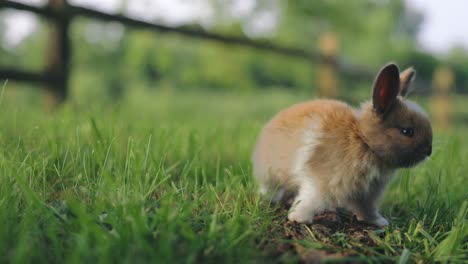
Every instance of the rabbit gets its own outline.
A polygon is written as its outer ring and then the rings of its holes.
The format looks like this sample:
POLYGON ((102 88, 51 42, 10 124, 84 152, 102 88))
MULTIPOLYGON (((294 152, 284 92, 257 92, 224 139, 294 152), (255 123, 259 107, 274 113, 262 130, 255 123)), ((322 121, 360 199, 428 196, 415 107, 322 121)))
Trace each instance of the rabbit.
POLYGON ((379 212, 379 201, 387 184, 394 176, 397 168, 409 168, 428 158, 432 152, 432 128, 428 116, 421 107, 405 98, 411 90, 411 83, 415 76, 414 68, 408 68, 400 74, 398 67, 394 64, 388 64, 381 69, 373 83, 372 99, 362 104, 360 109, 355 109, 340 100, 320 99, 294 105, 280 112, 267 123, 260 132, 253 154, 253 172, 259 184, 261 193, 276 202, 281 200, 285 193, 295 193, 294 203, 288 214, 289 221, 301 223, 312 223, 314 215, 326 211, 333 211, 340 208, 350 211, 360 220, 378 226, 386 226, 390 223, 379 212))

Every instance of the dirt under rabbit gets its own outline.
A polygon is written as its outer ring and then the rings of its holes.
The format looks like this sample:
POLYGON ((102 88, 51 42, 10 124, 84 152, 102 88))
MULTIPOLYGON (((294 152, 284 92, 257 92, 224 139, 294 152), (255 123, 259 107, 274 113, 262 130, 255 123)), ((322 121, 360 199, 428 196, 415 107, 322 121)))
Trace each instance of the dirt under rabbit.
POLYGON ((373 84, 371 100, 362 104, 361 109, 355 109, 343 102, 335 100, 315 100, 294 105, 280 112, 267 123, 260 133, 253 155, 253 172, 260 186, 260 191, 269 199, 280 200, 285 192, 296 193, 294 204, 287 215, 289 220, 302 223, 311 223, 315 215, 326 210, 334 210, 338 208, 344 208, 354 213, 358 219, 375 225, 384 226, 390 224, 379 212, 379 202, 385 187, 395 174, 397 168, 410 167, 424 160, 432 154, 432 128, 427 115, 419 106, 405 98, 410 90, 415 72, 411 67, 401 73, 395 64, 388 64, 381 69, 373 84))

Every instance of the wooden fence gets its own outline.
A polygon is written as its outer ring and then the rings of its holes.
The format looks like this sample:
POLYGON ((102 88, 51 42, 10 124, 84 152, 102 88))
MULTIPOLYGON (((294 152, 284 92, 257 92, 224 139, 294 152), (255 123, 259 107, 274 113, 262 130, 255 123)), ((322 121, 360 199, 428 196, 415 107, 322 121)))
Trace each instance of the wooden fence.
POLYGON ((190 38, 194 38, 223 43, 227 45, 237 45, 291 57, 322 65, 329 69, 333 69, 342 75, 360 79, 372 79, 372 72, 364 67, 343 62, 328 52, 318 51, 311 51, 278 45, 270 42, 262 41, 255 41, 244 37, 224 35, 186 27, 174 27, 142 21, 118 14, 110 14, 82 7, 70 5, 66 0, 49 0, 47 5, 39 7, 6 0, 1 0, 0 9, 7 8, 31 12, 46 18, 51 22, 50 39, 47 56, 47 67, 41 72, 30 72, 18 69, 8 68, 0 68, 0 78, 33 83, 43 85, 57 102, 63 102, 68 96, 68 82, 71 69, 70 61, 72 50, 72 44, 70 40, 70 25, 75 17, 85 17, 105 21, 112 21, 121 23, 126 26, 141 29, 145 29, 164 34, 178 34, 190 38))

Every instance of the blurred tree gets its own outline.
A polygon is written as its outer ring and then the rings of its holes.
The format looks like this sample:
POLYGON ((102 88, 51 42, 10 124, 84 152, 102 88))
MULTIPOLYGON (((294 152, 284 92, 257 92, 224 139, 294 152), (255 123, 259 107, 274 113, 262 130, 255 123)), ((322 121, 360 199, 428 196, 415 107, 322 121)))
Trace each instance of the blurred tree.
POLYGON ((278 36, 283 41, 298 43, 304 47, 308 48, 317 46, 317 38, 324 32, 331 31, 338 35, 341 53, 358 63, 377 66, 395 57, 400 53, 410 49, 415 45, 416 35, 422 21, 422 15, 413 10, 408 9, 401 0, 389 1, 361 0, 339 1, 334 0, 324 1, 316 1, 299 0, 295 1, 283 1, 284 14, 278 36))
POLYGON ((455 74, 457 76, 456 81, 456 88, 458 92, 468 93, 468 50, 461 46, 456 46, 448 53, 447 63, 452 66, 455 74))
MULTIPOLYGON (((85 19, 79 19, 73 22, 73 75, 80 80, 75 82, 80 90, 89 89, 96 93, 96 85, 103 86, 114 96, 118 97, 127 89, 138 87, 159 87, 168 84, 180 89, 204 88, 246 90, 262 87, 281 87, 311 91, 315 85, 316 64, 244 48, 223 45, 207 41, 190 39, 174 35, 126 29, 116 23, 102 23, 85 19)), ((310 50, 317 50, 319 36, 325 32, 333 32, 339 39, 339 57, 376 69, 388 61, 394 60, 404 67, 411 64, 417 68, 419 77, 430 80, 434 69, 440 60, 429 53, 421 51, 417 46, 416 37, 423 19, 422 15, 404 5, 403 0, 388 1, 368 0, 339 1, 335 0, 319 1, 297 0, 293 1, 279 0, 204 0, 216 11, 212 23, 185 25, 191 27, 201 27, 213 31, 235 35, 244 35, 258 39, 267 38, 274 42, 310 50)), ((47 34, 41 22, 39 30, 13 50, 0 49, 0 64, 23 66, 28 68, 41 69, 44 64, 43 52, 36 51, 45 50, 47 34)), ((468 76, 466 50, 454 50, 447 60, 457 74, 457 80, 466 87, 467 77, 459 78, 458 74, 468 76)), ((125 13, 128 1, 122 1, 120 12, 125 13)), ((352 88, 341 92, 352 93, 352 88)), ((3 28, 0 24, 0 35, 3 28)))
MULTIPOLYGON (((0 58, 4 57, 7 54, 4 47, 5 43, 4 45, 5 40, 4 40, 6 25, 4 16, 0 12, 0 36, 2 36, 2 40, 0 43, 0 58)), ((1 64, 1 60, 0 62, 1 64)))
POLYGON ((47 47, 47 36, 44 24, 41 19, 36 26, 37 30, 30 35, 26 37, 19 43, 10 44, 6 36, 7 27, 6 19, 11 19, 9 15, 15 12, 1 12, 0 17, 0 65, 10 67, 16 67, 28 70, 42 70, 45 64, 44 57, 45 48, 47 47))

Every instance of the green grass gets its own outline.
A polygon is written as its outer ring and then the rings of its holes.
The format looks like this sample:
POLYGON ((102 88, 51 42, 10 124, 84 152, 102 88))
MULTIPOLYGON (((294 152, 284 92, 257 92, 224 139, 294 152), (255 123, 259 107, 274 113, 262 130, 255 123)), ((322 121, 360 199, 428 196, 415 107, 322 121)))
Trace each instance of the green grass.
POLYGON ((402 170, 392 183, 384 199, 383 212, 391 221, 391 227, 384 229, 369 228, 364 243, 345 228, 330 229, 325 237, 316 226, 288 225, 285 210, 270 207, 258 196, 251 172, 250 156, 259 128, 276 111, 302 98, 283 92, 269 92, 241 95, 207 92, 183 94, 170 92, 150 93, 133 92, 120 103, 101 103, 97 100, 75 101, 52 113, 45 111, 37 103, 27 104, 8 87, 0 107, 0 262, 22 263, 61 262, 150 262, 171 263, 227 261, 233 263, 266 262, 296 262, 305 257, 298 249, 316 248, 331 261, 398 262, 463 262, 468 254, 467 194, 468 168, 468 146, 467 129, 460 127, 451 132, 437 131, 435 138, 435 151, 431 160, 412 170, 402 170))

